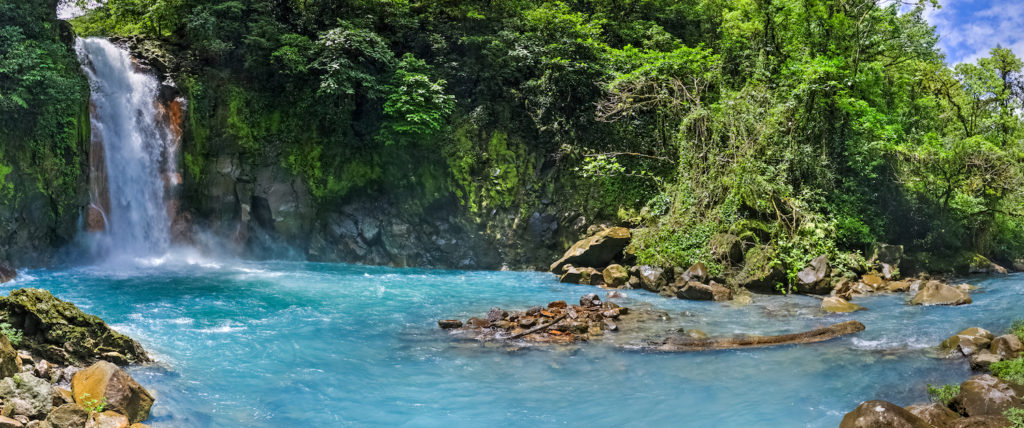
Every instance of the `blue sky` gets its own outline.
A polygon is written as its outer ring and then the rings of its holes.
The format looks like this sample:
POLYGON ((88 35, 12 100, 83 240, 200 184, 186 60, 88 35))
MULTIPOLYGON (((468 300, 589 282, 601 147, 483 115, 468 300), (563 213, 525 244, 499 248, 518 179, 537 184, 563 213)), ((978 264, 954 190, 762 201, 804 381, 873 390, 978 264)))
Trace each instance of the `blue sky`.
POLYGON ((998 44, 1011 49, 1020 57, 1024 57, 1024 0, 939 0, 941 9, 928 8, 924 16, 935 28, 940 37, 939 45, 946 54, 948 63, 973 62, 982 57, 988 56, 988 51, 998 44))

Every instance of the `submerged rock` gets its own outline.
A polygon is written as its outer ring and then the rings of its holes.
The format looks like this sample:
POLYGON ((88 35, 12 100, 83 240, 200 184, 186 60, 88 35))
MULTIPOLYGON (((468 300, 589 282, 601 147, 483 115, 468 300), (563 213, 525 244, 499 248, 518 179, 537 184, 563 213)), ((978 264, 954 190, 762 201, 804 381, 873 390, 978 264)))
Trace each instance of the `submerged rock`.
POLYGON ((845 415, 840 424, 839 428, 879 428, 883 427, 892 428, 932 428, 931 424, 909 411, 889 402, 880 400, 862 402, 856 409, 845 415))
POLYGON ((115 365, 105 361, 100 361, 87 368, 76 373, 72 382, 72 394, 77 404, 84 405, 90 400, 104 398, 109 409, 127 416, 131 423, 143 421, 148 418, 150 409, 154 400, 152 395, 123 370, 115 365))
POLYGON ((618 256, 629 243, 631 238, 631 233, 628 228, 618 227, 612 227, 599 232, 574 244, 562 257, 550 266, 550 272, 561 273, 564 265, 568 264, 585 267, 602 267, 607 265, 618 256))
POLYGON ((100 360, 107 360, 119 363, 148 362, 150 358, 138 342, 110 328, 98 317, 84 313, 73 304, 58 299, 45 290, 26 288, 11 291, 9 296, 0 298, 0 317, 24 332, 23 345, 44 358, 61 364, 84 365, 100 360))
POLYGON ((859 305, 849 302, 841 297, 833 296, 823 298, 821 309, 827 312, 834 313, 846 313, 858 311, 867 309, 859 305))
POLYGON ((1024 405, 1018 393, 1010 384, 991 375, 986 374, 972 377, 961 384, 960 393, 949 403, 952 409, 965 416, 1000 416, 1008 409, 1024 405))
POLYGON ((957 305, 970 304, 972 300, 968 293, 962 290, 937 281, 928 281, 918 292, 911 301, 911 305, 949 305, 953 306, 957 305))
POLYGON ((461 328, 463 325, 462 321, 453 319, 451 320, 439 320, 438 323, 439 327, 443 329, 450 329, 461 328))

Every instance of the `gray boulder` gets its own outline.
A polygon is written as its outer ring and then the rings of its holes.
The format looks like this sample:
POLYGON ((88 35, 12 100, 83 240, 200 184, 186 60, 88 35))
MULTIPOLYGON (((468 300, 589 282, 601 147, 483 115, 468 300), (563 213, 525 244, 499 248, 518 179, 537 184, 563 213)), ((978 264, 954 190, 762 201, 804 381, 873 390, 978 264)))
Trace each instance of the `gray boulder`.
POLYGON ((0 398, 4 403, 13 405, 13 414, 24 415, 34 418, 43 418, 52 410, 55 391, 48 381, 36 377, 29 373, 20 373, 15 377, 10 377, 0 380, 0 398))
POLYGON ((936 281, 928 281, 918 292, 911 301, 911 305, 947 305, 952 306, 969 304, 973 301, 967 292, 958 288, 936 281))
POLYGON ((829 260, 826 255, 822 255, 812 260, 809 266, 799 272, 797 276, 798 280, 797 289, 801 292, 813 294, 827 294, 831 289, 830 277, 831 271, 829 264, 829 260))

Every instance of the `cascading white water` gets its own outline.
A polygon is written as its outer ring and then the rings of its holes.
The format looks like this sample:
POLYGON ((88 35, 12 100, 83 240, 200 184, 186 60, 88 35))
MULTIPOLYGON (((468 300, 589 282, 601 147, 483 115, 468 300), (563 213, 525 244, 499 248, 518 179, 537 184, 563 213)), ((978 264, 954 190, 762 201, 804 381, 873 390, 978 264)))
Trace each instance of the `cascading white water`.
MULTIPOLYGON (((90 82, 91 90, 93 140, 102 142, 102 153, 107 181, 103 194, 109 194, 109 212, 102 212, 103 239, 99 249, 106 256, 142 257, 166 253, 170 245, 170 224, 162 168, 168 157, 169 148, 178 143, 158 120, 160 114, 158 100, 160 84, 153 75, 140 71, 128 53, 105 39, 92 38, 76 40, 76 51, 90 82)), ((100 209, 94 203, 92 209, 100 209)))

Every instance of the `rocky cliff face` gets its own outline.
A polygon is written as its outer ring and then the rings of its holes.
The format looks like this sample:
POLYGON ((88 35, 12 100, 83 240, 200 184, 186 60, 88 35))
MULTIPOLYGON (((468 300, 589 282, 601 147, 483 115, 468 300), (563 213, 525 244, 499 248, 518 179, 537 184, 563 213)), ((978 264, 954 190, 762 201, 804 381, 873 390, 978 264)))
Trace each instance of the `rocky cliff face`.
POLYGON ((182 127, 180 210, 173 233, 174 239, 247 257, 307 259, 315 261, 420 267, 475 269, 543 269, 570 244, 580 238, 599 215, 585 208, 591 196, 586 192, 575 192, 578 184, 562 165, 530 151, 503 131, 451 130, 464 139, 456 152, 443 154, 423 148, 400 151, 386 147, 364 147, 355 155, 315 173, 342 177, 341 185, 331 180, 323 187, 341 186, 344 194, 327 197, 302 162, 309 153, 296 148, 315 147, 314 167, 321 168, 320 150, 333 144, 359 145, 360 116, 342 117, 325 126, 306 119, 289 94, 252 93, 235 77, 197 67, 156 41, 134 38, 114 41, 129 48, 144 66, 152 67, 165 83, 165 100, 185 99, 182 127), (331 133, 344 135, 345 142, 333 142, 331 133))
POLYGON ((56 19, 56 1, 13 3, 0 8, 0 31, 25 37, 8 39, 11 43, 0 47, 0 58, 8 49, 15 50, 31 43, 31 48, 10 56, 0 74, 0 142, 0 258, 18 266, 39 266, 52 263, 58 250, 73 240, 77 234, 79 220, 88 203, 89 155, 90 139, 87 80, 79 68, 72 46, 74 38, 70 25, 56 19), (10 104, 11 96, 24 103, 10 104), (32 79, 28 79, 26 70, 33 70, 32 79))

